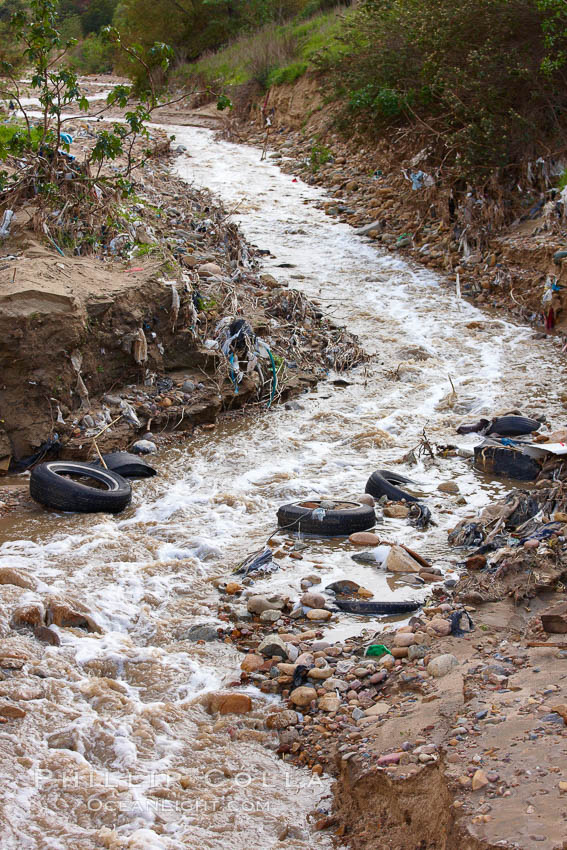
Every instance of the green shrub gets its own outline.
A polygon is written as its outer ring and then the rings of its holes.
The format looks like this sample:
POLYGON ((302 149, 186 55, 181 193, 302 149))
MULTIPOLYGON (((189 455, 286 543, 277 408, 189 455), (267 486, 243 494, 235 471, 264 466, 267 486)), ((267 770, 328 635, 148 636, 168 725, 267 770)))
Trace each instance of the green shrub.
POLYGON ((83 74, 96 74, 112 71, 113 67, 113 55, 114 51, 112 45, 106 42, 98 35, 90 34, 73 48, 70 59, 70 66, 75 70, 83 74))
POLYGON ((331 159, 331 150, 327 147, 318 142, 314 142, 311 149, 310 158, 311 169, 314 174, 319 170, 320 166, 325 164, 331 159))
POLYGON ((298 61, 291 64, 274 70, 268 76, 267 83, 268 87, 282 85, 287 83, 289 84, 294 82, 305 73, 308 67, 308 63, 304 61, 298 61))
POLYGON ((344 98, 350 110, 357 112, 365 123, 380 133, 390 123, 417 122, 422 130, 428 128, 443 160, 458 162, 465 170, 504 167, 522 155, 534 155, 542 139, 563 139, 562 115, 567 105, 567 89, 561 64, 567 42, 567 4, 560 0, 430 0, 363 0, 346 22, 333 50, 323 52, 319 64, 332 70, 335 93, 344 98), (554 15, 552 27, 546 15, 554 15))

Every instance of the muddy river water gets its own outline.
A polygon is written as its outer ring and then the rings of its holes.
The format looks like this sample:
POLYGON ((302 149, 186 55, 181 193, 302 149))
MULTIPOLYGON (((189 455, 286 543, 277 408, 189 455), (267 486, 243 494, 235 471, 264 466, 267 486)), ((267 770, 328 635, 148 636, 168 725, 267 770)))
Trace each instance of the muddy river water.
MULTIPOLYGON (((331 838, 312 830, 314 810, 327 811, 329 783, 276 758, 273 734, 263 730, 263 719, 274 699, 249 688, 255 706, 251 716, 213 718, 202 708, 203 695, 238 678, 238 652, 223 643, 194 644, 183 639, 191 624, 216 621, 218 594, 212 583, 263 542, 274 527, 279 504, 312 495, 328 497, 361 493, 372 470, 390 465, 419 443, 423 428, 433 443, 473 446, 478 437, 455 437, 457 422, 512 409, 545 412, 553 425, 562 424, 564 369, 554 340, 534 340, 533 330, 484 313, 457 298, 439 279, 375 248, 316 207, 325 194, 281 172, 273 162, 260 162, 260 150, 214 141, 211 131, 188 127, 168 128, 188 150, 176 160, 178 173, 189 182, 208 187, 221 198, 252 243, 271 252, 264 270, 319 301, 324 310, 357 334, 370 355, 369 363, 346 376, 351 385, 338 388, 330 379, 298 399, 297 409, 280 407, 253 418, 233 421, 158 454, 159 478, 135 483, 132 507, 118 517, 67 515, 54 519, 41 512, 12 515, 1 531, 0 564, 31 573, 38 582, 38 591, 17 591, 20 605, 53 593, 72 595, 86 603, 103 631, 86 635, 60 628, 61 647, 46 647, 22 637, 22 645, 34 658, 22 683, 31 710, 21 722, 0 729, 0 844, 3 849, 131 848, 149 850, 196 848, 328 848, 331 838), (458 397, 450 407, 451 377, 458 397), (419 357, 409 357, 408 348, 420 347, 419 357)), ((416 480, 438 524, 423 532, 410 527, 405 520, 386 519, 378 529, 385 538, 407 543, 445 570, 453 569, 458 557, 446 547, 447 528, 506 489, 505 483, 481 479, 465 459, 454 457, 394 467, 416 480), (437 492, 440 481, 456 480, 461 496, 437 492)), ((318 565, 323 584, 347 575, 373 591, 376 599, 418 598, 427 592, 387 580, 381 572, 351 561, 351 544, 310 540, 302 561, 287 561, 277 573, 256 583, 257 591, 276 590, 298 595, 300 580, 318 565)), ((344 615, 328 631, 336 639, 378 625, 344 615)))

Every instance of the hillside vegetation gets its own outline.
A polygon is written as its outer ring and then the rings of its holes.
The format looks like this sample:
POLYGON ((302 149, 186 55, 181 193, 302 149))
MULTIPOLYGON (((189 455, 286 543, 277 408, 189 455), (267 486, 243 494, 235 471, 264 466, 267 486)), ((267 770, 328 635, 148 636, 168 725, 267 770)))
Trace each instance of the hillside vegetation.
MULTIPOLYGON (((340 104, 340 123, 350 131, 353 123, 375 137, 406 127, 418 129, 429 145, 429 162, 455 167, 464 177, 488 173, 496 168, 513 173, 518 161, 557 156, 563 149, 567 95, 567 0, 398 0, 366 0, 344 5, 332 0, 60 0, 59 23, 63 38, 77 39, 67 56, 74 71, 90 73, 113 70, 128 74, 136 73, 125 52, 118 53, 104 38, 104 27, 112 25, 121 31, 123 42, 146 54, 150 68, 155 42, 172 46, 169 83, 173 85, 231 87, 253 82, 260 93, 274 86, 292 82, 305 73, 316 73, 324 100, 340 104)), ((28 0, 4 0, 0 10, 0 59, 10 53, 11 42, 1 32, 12 12, 27 5, 28 0)), ((159 83, 169 82, 163 74, 159 83)))
POLYGON ((365 0, 345 23, 341 37, 344 47, 343 53, 332 52, 324 66, 330 73, 336 95, 344 99, 349 113, 357 116, 371 130, 382 132, 388 126, 417 122, 426 130, 439 162, 458 162, 465 171, 498 167, 507 168, 521 158, 553 153, 559 147, 563 147, 564 113, 567 102, 566 69, 567 31, 567 4, 560 0, 433 0, 365 0))

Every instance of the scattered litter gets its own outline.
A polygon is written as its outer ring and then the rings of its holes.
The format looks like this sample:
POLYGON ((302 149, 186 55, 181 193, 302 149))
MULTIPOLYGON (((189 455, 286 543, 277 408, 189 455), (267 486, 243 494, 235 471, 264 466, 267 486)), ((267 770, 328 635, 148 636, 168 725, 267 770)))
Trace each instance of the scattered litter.
POLYGON ((519 445, 505 445, 495 440, 488 440, 474 448, 474 467, 482 471, 497 476, 509 477, 517 480, 532 481, 537 478, 541 470, 541 464, 533 457, 524 452, 519 445))
POLYGON ((382 644, 374 644, 367 647, 365 655, 368 656, 380 657, 386 654, 391 654, 390 650, 386 646, 382 644))
POLYGON ((261 572, 266 573, 273 572, 278 569, 278 565, 273 560, 272 551, 267 545, 261 552, 250 555, 233 570, 233 574, 247 576, 253 573, 261 572))
POLYGON ((0 227, 0 238, 5 238, 9 235, 11 222, 14 214, 13 210, 9 209, 4 212, 4 213, 0 227))
POLYGON ((474 625, 472 620, 467 611, 463 609, 464 610, 457 611, 450 614, 449 618, 451 625, 451 634, 457 637, 463 636, 469 632, 474 630, 474 625), (468 630, 462 630, 461 623, 464 617, 468 622, 468 630))
POLYGON ((412 184, 412 190, 416 191, 424 187, 430 188, 435 185, 435 181, 433 177, 420 169, 416 172, 407 172, 403 170, 404 175, 412 184))

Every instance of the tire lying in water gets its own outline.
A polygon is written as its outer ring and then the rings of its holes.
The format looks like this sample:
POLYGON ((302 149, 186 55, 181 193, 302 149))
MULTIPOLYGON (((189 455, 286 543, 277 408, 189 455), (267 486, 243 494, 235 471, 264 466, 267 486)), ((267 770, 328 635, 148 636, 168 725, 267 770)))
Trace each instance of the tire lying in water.
POLYGON ((365 488, 365 492, 372 495, 376 500, 386 496, 389 501, 395 501, 418 502, 418 498, 406 492, 395 485, 398 483, 414 483, 403 476, 384 470, 377 470, 372 474, 368 480, 365 488))
MULTIPOLYGON (((357 502, 336 501, 336 508, 322 508, 319 499, 306 501, 287 504, 279 508, 277 515, 279 527, 299 532, 321 536, 347 536, 355 532, 367 530, 373 527, 377 521, 373 507, 357 502)), ((324 505, 328 500, 322 500, 324 505)))
POLYGON ((487 436, 495 434, 506 437, 511 437, 527 435, 541 429, 541 423, 540 421, 517 415, 508 415, 493 419, 488 429, 484 432, 487 436))
MULTIPOLYGON (((157 474, 157 470, 141 457, 129 452, 122 452, 118 451, 102 455, 108 469, 117 473, 125 478, 137 479, 153 477, 157 474)), ((97 462, 96 468, 101 468, 97 462)))
POLYGON ((117 513, 123 510, 131 501, 131 484, 115 472, 97 468, 90 464, 67 461, 51 461, 39 465, 32 470, 30 480, 30 494, 34 500, 47 507, 70 512, 100 512, 117 513))
POLYGON ((381 602, 350 600, 341 600, 337 599, 335 603, 343 612, 368 616, 373 615, 394 615, 414 612, 421 607, 420 603, 412 601, 402 602, 404 601, 381 602))

